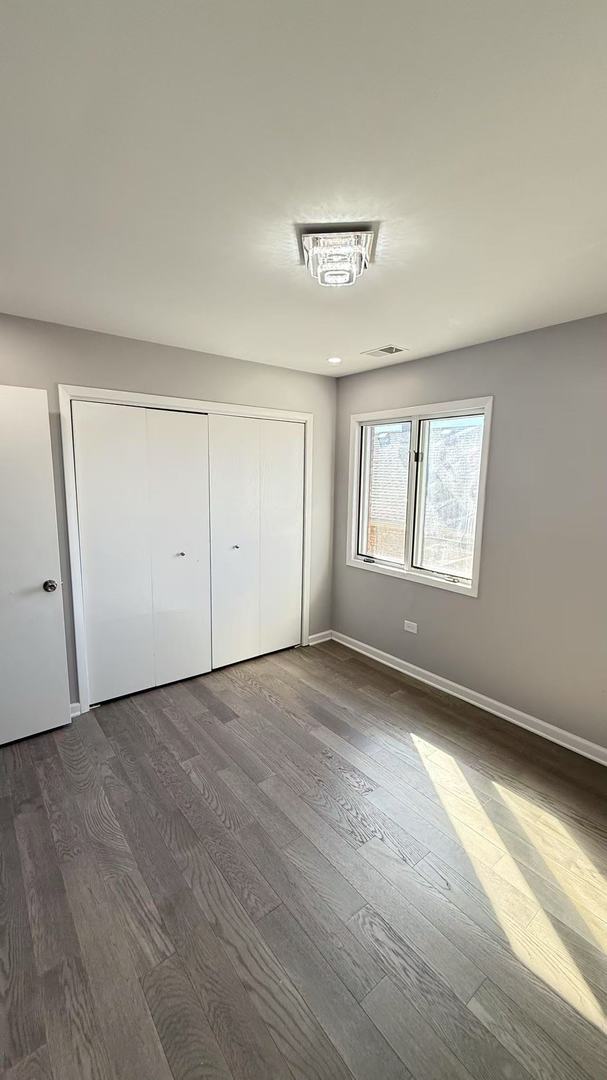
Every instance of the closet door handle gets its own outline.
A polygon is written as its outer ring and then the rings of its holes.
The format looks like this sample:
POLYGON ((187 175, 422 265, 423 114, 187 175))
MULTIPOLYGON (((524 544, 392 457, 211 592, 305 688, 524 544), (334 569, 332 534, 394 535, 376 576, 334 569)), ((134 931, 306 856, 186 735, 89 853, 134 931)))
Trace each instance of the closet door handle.
POLYGON ((233 550, 239 550, 240 545, 236 544, 233 545, 233 550))
POLYGON ((177 554, 177 557, 185 557, 186 553, 183 551, 181 551, 175 554, 177 554))

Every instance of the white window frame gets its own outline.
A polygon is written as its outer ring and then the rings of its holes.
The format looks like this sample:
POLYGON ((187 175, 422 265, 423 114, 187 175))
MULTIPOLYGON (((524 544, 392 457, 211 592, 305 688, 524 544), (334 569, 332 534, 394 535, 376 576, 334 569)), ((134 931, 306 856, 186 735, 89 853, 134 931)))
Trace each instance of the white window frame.
POLYGON ((414 406, 379 412, 351 415, 347 545, 346 562, 348 566, 424 584, 472 597, 478 597, 483 520, 493 398, 484 397, 457 401, 414 406), (413 567, 414 519, 419 463, 415 457, 421 420, 480 414, 484 416, 477 510, 474 544, 472 579, 469 583, 451 576, 413 567), (358 540, 361 482, 361 444, 363 428, 367 424, 398 421, 411 422, 411 431, 404 566, 395 566, 378 560, 370 561, 358 553, 358 540))

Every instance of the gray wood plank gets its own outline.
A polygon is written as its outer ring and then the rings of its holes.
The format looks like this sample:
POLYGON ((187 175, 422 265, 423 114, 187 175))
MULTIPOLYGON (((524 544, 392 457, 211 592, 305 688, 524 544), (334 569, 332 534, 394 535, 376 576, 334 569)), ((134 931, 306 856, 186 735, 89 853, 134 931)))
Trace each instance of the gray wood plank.
POLYGON ((207 712, 201 717, 193 717, 189 715, 177 712, 167 706, 167 711, 173 719, 174 723, 194 748, 194 754, 200 755, 214 771, 227 768, 232 764, 232 758, 223 751, 218 741, 211 736, 211 722, 221 728, 225 727, 207 712))
POLYGON ((391 847, 405 861, 413 865, 428 853, 428 848, 423 846, 406 831, 378 809, 371 811, 365 799, 355 793, 344 788, 336 779, 332 782, 310 786, 308 792, 303 794, 302 798, 349 842, 354 846, 358 846, 375 837, 391 847))
POLYGON ((19 850, 37 971, 41 975, 67 957, 77 955, 80 949, 68 900, 65 891, 64 881, 57 861, 50 828, 44 809, 40 809, 20 813, 14 821, 19 850))
POLYGON ((431 852, 440 857, 450 866, 473 883, 477 880, 472 858, 491 868, 496 865, 503 856, 503 851, 472 830, 463 825, 458 833, 451 822, 447 830, 441 821, 441 827, 424 815, 425 807, 415 803, 404 791, 398 797, 380 787, 368 795, 367 800, 405 829, 431 852))
POLYGON ((225 829, 234 833, 250 824, 254 821, 254 816, 228 785, 223 780, 218 774, 214 773, 205 762, 203 756, 196 756, 182 763, 182 767, 198 790, 207 806, 216 816, 225 829))
POLYGON ((364 1000, 362 1004, 367 1014, 417 1080, 471 1080, 472 1075, 461 1063, 447 1046, 436 1035, 405 995, 401 993, 387 976, 364 1000))
POLYGON ((41 1046, 45 1040, 42 1012, 40 983, 37 975, 25 893, 14 826, 10 798, 0 799, 0 1067, 8 1068, 41 1046))
POLYGON ((586 907, 580 898, 571 896, 568 889, 555 877, 551 880, 528 867, 523 867, 510 858, 506 856, 495 865, 495 872, 498 878, 520 889, 525 889, 537 903, 540 910, 545 912, 574 931, 592 945, 597 945, 607 952, 607 921, 597 915, 586 907))
POLYGON ((284 853, 329 909, 335 912, 338 917, 345 922, 366 903, 365 898, 335 867, 330 861, 320 854, 316 847, 305 836, 301 836, 285 849, 284 853))
POLYGON ((48 1049, 54 1076, 63 1080, 118 1080, 119 1075, 112 1065, 107 1047, 102 1038, 87 976, 80 958, 70 957, 60 962, 57 966, 46 973, 43 979, 44 1009, 48 1049))
MULTIPOLYGON (((549 936, 551 940, 553 932, 557 936, 584 978, 588 982, 607 995, 607 953, 597 945, 591 944, 584 938, 554 917, 547 919, 544 912, 540 912, 527 927, 529 935, 544 939, 549 936)), ((607 934, 607 925, 604 930, 607 934)))
POLYGON ((252 918, 256 919, 279 904, 278 898, 248 858, 241 847, 208 809, 201 796, 186 774, 167 751, 155 751, 151 759, 152 764, 161 780, 168 789, 203 844, 252 918))
POLYGON ((119 917, 124 931, 124 941, 138 975, 142 976, 174 951, 155 904, 101 782, 97 782, 88 793, 77 800, 82 810, 84 841, 83 846, 84 856, 73 860, 79 865, 93 862, 106 885, 109 901, 119 917))
MULTIPOLYGON (((485 836, 478 832, 478 818, 482 816, 482 811, 477 812, 472 828, 466 819, 473 813, 468 802, 460 800, 463 817, 455 826, 453 808, 458 796, 450 796, 448 812, 433 786, 431 786, 432 795, 409 784, 405 784, 373 759, 361 754, 327 731, 319 730, 318 737, 352 761, 364 772, 381 785, 380 789, 413 810, 422 818, 451 839, 459 839, 462 834, 470 838, 470 848, 475 840, 477 850, 482 850, 485 861, 491 866, 503 855, 504 849, 493 830, 489 829, 491 835, 485 836)), ((374 792, 368 797, 379 810, 383 808, 379 792, 374 792)), ((486 823, 486 815, 482 820, 486 823)), ((392 819, 397 820, 393 813, 392 819)), ((406 820, 405 814, 401 820, 406 820)))
POLYGON ((529 932, 511 927, 508 944, 471 921, 436 890, 429 890, 422 899, 407 867, 379 845, 372 852, 374 865, 381 866, 381 873, 393 882, 401 896, 423 911, 428 920, 482 972, 528 1011, 562 1048, 573 1054, 590 1074, 602 1068, 605 1054, 607 1026, 605 1011, 607 1004, 597 991, 590 989, 577 969, 562 951, 554 952, 540 943, 529 932))
POLYGON ((297 767, 277 749, 268 724, 260 717, 248 716, 230 724, 230 728, 249 748, 255 752, 269 770, 271 775, 275 774, 280 775, 290 784, 293 789, 300 794, 307 792, 310 783, 305 777, 301 776, 297 767))
POLYGON ((384 977, 385 970, 326 903, 318 892, 298 869, 292 860, 282 854, 260 827, 254 826, 242 832, 240 839, 247 851, 261 872, 288 909, 318 948, 356 999, 360 1000, 384 977))
POLYGON ((74 720, 73 726, 86 746, 91 757, 98 763, 110 760, 114 755, 114 750, 98 723, 94 711, 89 711, 74 720))
POLYGON ((234 764, 230 769, 222 770, 219 774, 228 787, 234 792, 247 807, 257 821, 269 834, 276 845, 280 848, 287 846, 299 836, 299 832, 293 824, 275 805, 272 801, 246 773, 234 764))
POLYGON ((198 996, 191 981, 178 957, 174 956, 166 960, 145 976, 143 986, 148 1005, 170 1066, 174 1080, 232 1080, 232 1074, 208 1023, 198 996))
POLYGON ((178 761, 186 760, 196 753, 195 748, 184 733, 173 723, 171 715, 159 704, 156 690, 148 694, 139 694, 133 701, 134 705, 141 713, 145 720, 152 729, 158 740, 170 750, 178 761))
POLYGON ((147 1080, 171 1080, 171 1073, 145 1000, 136 969, 137 956, 133 957, 129 931, 113 902, 113 897, 93 860, 81 859, 70 864, 64 870, 67 890, 80 942, 82 961, 86 973, 99 1031, 120 1077, 144 1075, 147 1080))
POLYGON ((164 708, 168 710, 172 720, 180 727, 180 720, 188 718, 200 721, 210 718, 211 714, 204 704, 191 692, 191 680, 186 680, 157 688, 154 692, 156 701, 164 708))
POLYGON ((409 1075, 402 1064, 376 1029, 368 1020, 362 1008, 341 982, 332 969, 292 916, 282 906, 259 920, 259 929, 350 1069, 356 1080, 377 1080, 378 1075, 384 1080, 407 1080, 409 1075))
POLYGON ((185 684, 187 688, 204 706, 212 716, 224 723, 237 718, 238 714, 222 697, 217 695, 211 688, 212 683, 210 679, 204 676, 201 676, 195 679, 190 680, 185 684))
MULTIPOLYGON (((529 1080, 529 1074, 471 1014, 467 1007, 451 992, 449 988, 379 914, 367 906, 351 918, 349 924, 358 934, 362 942, 375 953, 393 982, 405 997, 407 1002, 407 1024, 412 1028, 414 1045, 423 1030, 426 1049, 437 1043, 436 1057, 445 1060, 444 1047, 449 1047, 448 1062, 453 1055, 478 1080, 529 1080)), ((419 1070, 419 1063, 405 1059, 415 1075, 419 1070)), ((408 1038, 404 1031, 401 1037, 408 1038)), ((376 1001, 374 1006, 382 1008, 376 1001)))
POLYGON ((349 1075, 335 1050, 255 925, 242 907, 205 851, 201 849, 189 883, 196 899, 214 931, 257 1012, 264 1022, 294 1075, 321 1080, 345 1080, 349 1075))
POLYGON ((115 910, 121 921, 124 931, 124 942, 129 951, 132 964, 140 978, 173 952, 173 947, 146 882, 138 868, 127 874, 124 873, 106 880, 109 903, 115 910))
POLYGON ((2 1080, 54 1080, 47 1048, 46 1046, 42 1046, 12 1067, 0 1074, 2 1080))
POLYGON ((472 998, 468 1005, 470 1011, 528 1071, 535 1080, 583 1080, 590 1077, 581 1067, 577 1060, 572 1059, 534 1020, 532 1015, 520 1008, 490 980, 486 980, 472 998))
MULTIPOLYGON (((397 889, 348 844, 285 785, 276 778, 270 778, 263 786, 298 826, 310 842, 306 847, 306 860, 297 863, 306 874, 307 867, 316 862, 316 875, 323 875, 323 855, 358 892, 367 902, 372 904, 411 943, 439 974, 443 974, 456 994, 465 1003, 483 980, 483 971, 446 934, 442 932, 397 889)), ((292 848, 284 849, 288 854, 303 844, 299 840, 292 848)), ((395 862, 405 868, 404 863, 394 857, 395 862)))
MULTIPOLYGON (((153 897, 168 898, 183 887, 184 880, 180 869, 187 864, 182 844, 178 845, 174 851, 167 845, 153 817, 147 813, 145 806, 136 793, 125 787, 112 771, 106 782, 108 797, 141 873, 153 897)), ((200 843, 192 832, 191 847, 200 843)))
POLYGON ((54 733, 54 739, 71 792, 76 796, 87 793, 98 781, 98 761, 85 742, 78 725, 70 725, 54 733))
POLYGON ((236 1080, 290 1080, 291 1073, 263 1021, 257 1012, 212 929, 188 888, 162 904, 162 913, 181 960, 195 988, 212 1031, 236 1080))
POLYGON ((80 854, 84 848, 82 820, 75 801, 68 787, 66 774, 54 740, 32 740, 32 751, 36 772, 58 857, 60 863, 66 862, 80 854))
POLYGON ((507 938, 507 932, 503 924, 505 915, 514 924, 524 929, 528 927, 539 910, 538 903, 504 880, 491 868, 483 867, 480 876, 472 871, 464 876, 460 874, 436 855, 431 853, 415 865, 417 872, 475 922, 502 937, 507 938), (499 909, 501 921, 489 896, 499 896, 499 909))
POLYGON ((149 761, 144 756, 135 761, 126 761, 124 757, 117 761, 111 763, 111 771, 124 790, 132 789, 140 801, 179 866, 183 867, 187 863, 189 848, 198 842, 197 836, 189 822, 180 810, 169 789, 162 782, 149 761))
MULTIPOLYGON (((40 788, 32 757, 32 748, 36 747, 36 740, 26 739, 2 748, 2 756, 6 781, 6 787, 0 789, 0 796, 10 795, 12 802, 13 814, 35 811, 43 805, 40 788)), ((50 738, 46 736, 39 742, 44 745, 43 739, 50 744, 50 738)))
POLYGON ((235 763, 254 783, 258 783, 271 775, 271 770, 268 766, 237 734, 230 723, 224 724, 212 718, 203 725, 214 745, 220 748, 227 758, 226 764, 218 768, 230 767, 235 763))

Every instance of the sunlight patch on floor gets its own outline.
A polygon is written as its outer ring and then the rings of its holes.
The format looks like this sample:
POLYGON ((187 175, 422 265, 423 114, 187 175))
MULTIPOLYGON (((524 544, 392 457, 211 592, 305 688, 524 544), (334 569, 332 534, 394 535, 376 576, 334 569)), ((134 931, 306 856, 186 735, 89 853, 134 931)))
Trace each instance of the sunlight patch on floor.
POLYGON ((453 760, 461 784, 467 785, 469 798, 473 800, 478 814, 482 815, 483 831, 504 853, 501 861, 508 861, 508 880, 523 893, 534 898, 540 910, 536 920, 536 933, 531 933, 516 926, 510 917, 496 875, 490 875, 482 862, 477 858, 467 842, 467 831, 460 822, 457 815, 460 798, 442 786, 430 753, 431 745, 414 735, 416 747, 461 843, 489 900, 507 936, 515 956, 587 1019, 607 1034, 607 1022, 601 1006, 532 890, 483 806, 477 798, 457 763, 453 760))
MULTIPOLYGON (((541 826, 535 824, 529 814, 525 799, 496 783, 496 789, 505 804, 516 818, 522 830, 544 860, 561 893, 566 898, 578 917, 583 920, 600 947, 604 949, 607 939, 607 881, 556 816, 543 811, 541 826), (552 846, 546 836, 546 828, 550 828, 552 835, 562 835, 564 848, 568 854, 566 867, 564 859, 558 860, 553 857, 552 846)), ((500 873, 500 864, 496 868, 500 873)))

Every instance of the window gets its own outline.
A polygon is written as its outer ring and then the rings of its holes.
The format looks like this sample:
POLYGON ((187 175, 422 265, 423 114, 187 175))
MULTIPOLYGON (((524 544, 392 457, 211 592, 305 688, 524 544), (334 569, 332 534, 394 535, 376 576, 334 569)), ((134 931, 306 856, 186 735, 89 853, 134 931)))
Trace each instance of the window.
POLYGON ((482 513, 491 406, 491 399, 479 399, 352 418, 351 521, 348 551, 348 564, 431 584, 470 595, 477 595, 482 513))

